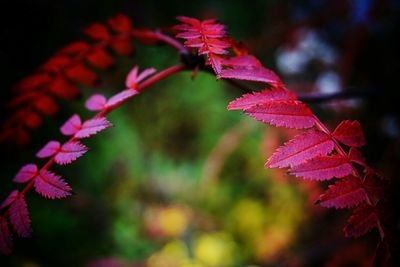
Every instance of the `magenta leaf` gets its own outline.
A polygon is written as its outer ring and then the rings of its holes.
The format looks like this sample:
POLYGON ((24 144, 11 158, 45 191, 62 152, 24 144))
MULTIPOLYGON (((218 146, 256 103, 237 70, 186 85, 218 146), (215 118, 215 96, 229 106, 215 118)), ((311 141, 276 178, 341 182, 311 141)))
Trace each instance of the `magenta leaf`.
POLYGON ((223 38, 226 37, 225 25, 217 24, 215 20, 212 19, 208 20, 200 21, 196 19, 185 17, 177 17, 178 20, 185 23, 174 27, 174 29, 181 32, 176 35, 177 38, 181 38, 187 40, 183 43, 186 47, 198 49, 198 55, 207 55, 207 59, 206 64, 211 65, 215 73, 218 74, 222 71, 222 64, 223 58, 216 56, 217 55, 229 54, 226 48, 230 48, 231 44, 223 38))
POLYGON ((335 177, 340 178, 350 175, 353 171, 352 167, 347 158, 339 155, 334 155, 332 156, 320 156, 312 159, 300 165, 292 167, 289 172, 293 175, 306 179, 317 180, 328 180, 335 177))
POLYGON ((136 83, 139 83, 148 77, 156 72, 156 69, 154 68, 148 68, 144 70, 143 70, 136 79, 136 83))
POLYGON ((29 213, 25 199, 23 197, 19 197, 21 198, 16 199, 10 207, 9 212, 9 216, 10 222, 14 229, 17 234, 22 237, 30 237, 32 232, 31 225, 31 221, 29 215, 29 213))
POLYGON ((261 82, 269 84, 275 86, 281 85, 282 83, 278 76, 272 71, 261 66, 262 67, 255 67, 250 69, 248 68, 240 67, 227 69, 223 69, 217 77, 218 79, 222 78, 231 79, 244 80, 257 82, 261 82))
POLYGON ((360 124, 357 120, 352 122, 348 120, 345 120, 340 123, 335 130, 332 135, 333 137, 342 143, 348 146, 353 147, 360 147, 365 145, 366 141, 360 124))
POLYGON ((318 204, 325 207, 346 208, 350 208, 355 206, 367 200, 367 193, 363 187, 359 179, 352 176, 348 176, 338 181, 334 184, 329 186, 327 190, 321 195, 317 201, 318 204))
POLYGON ((12 237, 8 223, 5 217, 1 216, 0 217, 0 253, 4 255, 9 255, 12 253, 12 249, 13 245, 12 244, 12 237))
POLYGON ((77 141, 71 141, 64 144, 54 158, 55 162, 58 164, 63 165, 68 164, 74 161, 88 151, 87 147, 77 141))
POLYGON ((245 110, 258 104, 261 104, 269 102, 284 100, 296 100, 296 96, 288 90, 282 87, 274 87, 271 89, 265 89, 260 92, 254 92, 250 94, 245 94, 241 97, 234 100, 230 102, 228 106, 228 110, 245 110))
POLYGON ((49 171, 44 170, 40 172, 40 173, 35 179, 34 185, 35 191, 41 195, 46 198, 53 199, 57 199, 64 198, 71 195, 71 187, 59 176, 49 171))
POLYGON ((32 179, 38 173, 38 169, 36 165, 34 164, 27 164, 22 167, 14 178, 13 181, 17 183, 24 183, 32 179))
POLYGON ((277 167, 281 168, 290 166, 291 167, 298 165, 318 156, 322 156, 326 155, 332 151, 334 147, 334 143, 331 139, 329 135, 321 131, 311 130, 307 132, 297 136, 276 150, 276 152, 270 157, 264 167, 273 168, 277 167))
POLYGON ((133 89, 126 89, 111 97, 107 102, 106 106, 107 108, 116 106, 117 105, 123 102, 127 99, 139 93, 139 92, 133 89))
POLYGON ((75 135, 75 137, 80 139, 82 138, 86 138, 96 134, 113 125, 105 118, 103 117, 99 117, 101 118, 96 118, 85 121, 82 126, 80 131, 78 131, 75 135))
POLYGON ((85 105, 88 110, 93 111, 98 111, 103 110, 106 106, 106 98, 102 95, 98 94, 94 94, 96 95, 92 95, 86 102, 85 105))
POLYGON ((253 106, 245 110, 245 113, 250 116, 259 121, 277 126, 291 128, 295 128, 299 129, 312 127, 315 123, 314 119, 313 114, 309 108, 301 102, 297 101, 276 101, 272 102, 269 102, 253 106))
POLYGON ((60 148, 61 144, 57 141, 50 141, 35 155, 39 158, 46 158, 52 156, 58 152, 60 148))
POLYGON ((344 228, 344 232, 347 237, 352 237, 357 238, 365 234, 374 228, 379 228, 379 218, 373 206, 369 205, 361 205, 355 209, 353 213, 348 220, 348 225, 344 228))
POLYGON ((125 84, 127 88, 132 89, 136 89, 138 84, 139 83, 146 78, 156 72, 156 69, 152 68, 150 68, 143 70, 138 76, 138 66, 135 66, 129 73, 127 76, 125 84))
POLYGON ((262 65, 258 59, 252 55, 238 55, 240 56, 231 57, 223 60, 223 65, 232 68, 244 68, 251 69, 257 67, 262 67, 262 65))
POLYGON ((75 114, 70 118, 62 125, 60 129, 61 133, 67 136, 73 135, 79 131, 81 129, 82 125, 79 115, 75 114))
POLYGON ((211 65, 215 73, 220 73, 222 70, 222 62, 223 58, 220 57, 213 54, 209 54, 208 59, 206 61, 206 65, 211 65))
POLYGON ((7 207, 14 202, 17 198, 19 193, 18 190, 15 190, 11 192, 7 197, 1 204, 0 206, 0 210, 5 208, 7 207))

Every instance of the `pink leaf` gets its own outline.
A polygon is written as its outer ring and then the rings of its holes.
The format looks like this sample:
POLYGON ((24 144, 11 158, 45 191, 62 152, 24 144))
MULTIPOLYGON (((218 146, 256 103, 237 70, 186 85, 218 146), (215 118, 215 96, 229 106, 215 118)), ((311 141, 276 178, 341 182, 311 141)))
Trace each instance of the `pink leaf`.
POLYGON ((362 205, 354 210, 353 214, 349 217, 348 223, 344 229, 344 234, 345 232, 346 237, 352 237, 357 238, 365 234, 374 228, 379 228, 379 220, 378 216, 375 211, 374 207, 370 205, 362 205))
POLYGON ((61 144, 57 141, 50 141, 35 155, 39 158, 46 158, 52 156, 58 152, 60 148, 61 144))
POLYGON ((14 202, 17 198, 19 193, 18 190, 15 190, 11 192, 3 202, 2 202, 0 206, 0 210, 5 208, 14 202))
POLYGON ((314 130, 311 130, 303 134, 298 135, 293 139, 286 143, 282 147, 278 148, 274 154, 270 157, 264 167, 273 168, 277 167, 281 168, 290 166, 292 167, 298 165, 318 156, 322 156, 326 155, 332 151, 334 147, 334 143, 331 139, 329 135, 323 132, 314 130))
POLYGON ((245 113, 250 116, 259 121, 277 126, 300 129, 305 128, 309 128, 313 126, 315 122, 311 110, 307 106, 302 103, 298 101, 276 101, 272 102, 269 102, 254 106, 251 107, 245 110, 245 113))
POLYGON ((232 57, 225 59, 224 58, 223 65, 232 68, 246 68, 251 69, 257 67, 262 67, 262 65, 258 59, 252 55, 241 55, 233 57, 232 57))
POLYGON ((44 170, 40 172, 40 173, 35 179, 34 185, 35 191, 41 195, 46 198, 54 199, 58 199, 67 197, 67 196, 71 195, 71 187, 59 176, 49 171, 44 170))
POLYGON ((29 213, 25 199, 23 197, 16 199, 11 206, 9 210, 9 214, 10 222, 14 229, 17 234, 22 237, 30 237, 32 232, 31 227, 31 221, 29 215, 29 213))
POLYGON ((8 223, 5 217, 0 216, 0 253, 4 255, 10 255, 12 252, 12 246, 13 248, 12 241, 12 236, 9 227, 8 223))
POLYGON ((367 200, 367 193, 359 180, 353 176, 348 176, 338 181, 334 184, 329 186, 327 190, 319 197, 317 203, 325 207, 346 208, 350 208, 355 206, 367 200))
POLYGON ((198 55, 207 55, 207 59, 206 64, 210 64, 216 74, 221 74, 223 58, 216 56, 219 55, 228 54, 227 48, 231 47, 231 43, 223 39, 226 35, 225 26, 220 24, 216 24, 216 20, 208 20, 200 21, 196 19, 185 17, 177 17, 178 20, 185 23, 174 27, 174 29, 181 32, 176 35, 176 37, 186 39, 184 46, 198 49, 198 55))
POLYGON ((80 115, 75 114, 70 118, 62 125, 60 129, 61 133, 67 136, 72 135, 73 135, 78 132, 81 128, 82 127, 81 120, 79 116, 80 115))
POLYGON ((278 101, 283 100, 295 100, 296 96, 289 91, 281 87, 276 87, 278 88, 273 87, 272 89, 265 89, 260 92, 254 92, 250 94, 246 94, 241 97, 230 102, 228 106, 228 110, 245 110, 249 108, 258 104, 262 104, 268 102, 278 101))
POLYGON ((349 163, 347 158, 337 155, 332 156, 320 156, 310 160, 300 165, 294 167, 290 169, 290 174, 294 175, 298 177, 303 177, 304 179, 319 180, 328 180, 334 177, 341 178, 351 174, 353 170, 351 164, 349 163))
POLYGON ((134 89, 136 89, 138 84, 139 83, 146 78, 156 72, 156 69, 152 68, 150 68, 143 70, 138 76, 138 66, 135 66, 129 73, 127 76, 125 84, 127 88, 134 89))
POLYGON ((70 163, 74 161, 88 151, 87 147, 77 141, 71 141, 64 144, 54 158, 55 162, 61 165, 69 164, 70 163))
POLYGON ((364 135, 361 127, 359 122, 358 121, 354 121, 352 122, 348 120, 345 120, 340 123, 335 130, 332 135, 333 137, 342 143, 348 146, 353 147, 360 147, 365 145, 366 143, 364 135))
POLYGON ((239 68, 226 69, 222 70, 220 74, 216 77, 219 79, 222 78, 231 79, 244 80, 258 82, 263 82, 274 86, 281 85, 282 83, 278 76, 274 72, 263 67, 255 67, 251 69, 238 67, 239 68))
POLYGON ((139 93, 137 91, 133 89, 126 89, 115 95, 110 98, 106 104, 107 108, 113 107, 123 102, 127 99, 139 93))
POLYGON ((146 68, 148 69, 144 69, 139 75, 136 80, 137 84, 138 83, 142 81, 148 77, 156 72, 156 69, 154 68, 146 68))
POLYGON ((86 102, 85 105, 88 110, 93 111, 98 111, 103 110, 106 106, 106 98, 102 95, 98 94, 94 94, 96 95, 92 95, 86 102))
POLYGON ((82 129, 75 134, 75 137, 80 139, 82 138, 86 138, 96 134, 101 131, 113 125, 105 118, 103 117, 99 117, 101 118, 96 118, 85 121, 82 126, 82 129))
POLYGON ((14 182, 19 183, 24 183, 30 180, 35 176, 37 175, 38 171, 38 169, 36 165, 34 164, 27 164, 21 168, 13 180, 14 182))
POLYGON ((206 60, 206 65, 211 65, 214 71, 217 75, 222 71, 222 58, 214 55, 212 54, 211 53, 208 57, 207 62, 206 60))

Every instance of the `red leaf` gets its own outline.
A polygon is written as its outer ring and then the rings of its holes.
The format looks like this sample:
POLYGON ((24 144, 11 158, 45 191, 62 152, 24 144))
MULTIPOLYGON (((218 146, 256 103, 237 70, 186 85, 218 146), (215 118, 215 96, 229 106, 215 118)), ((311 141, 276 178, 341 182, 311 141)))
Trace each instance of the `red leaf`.
POLYGON ((291 166, 292 167, 298 165, 318 156, 324 156, 331 152, 334 147, 334 143, 331 139, 329 135, 323 132, 314 130, 311 130, 303 134, 298 135, 293 139, 286 143, 284 145, 277 149, 275 153, 270 157, 264 167, 273 168, 277 167, 280 168, 291 166))
POLYGON ((96 95, 93 95, 86 101, 85 106, 88 110, 93 111, 99 111, 104 109, 105 107, 106 109, 106 104, 107 100, 106 99, 103 95, 98 94, 94 94, 96 95))
POLYGON ((239 68, 241 67, 236 68, 226 69, 222 70, 220 74, 216 77, 219 79, 222 78, 231 79, 244 80, 258 82, 263 82, 274 86, 281 85, 282 83, 279 77, 272 71, 261 66, 259 67, 255 67, 250 69, 246 68, 239 68))
POLYGON ((40 173, 35 179, 34 185, 35 191, 41 195, 46 198, 54 199, 58 199, 67 197, 67 196, 71 195, 71 187, 59 176, 49 171, 44 170, 40 172, 40 173))
POLYGON ((47 72, 50 72, 57 73, 69 64, 71 63, 71 58, 66 56, 61 55, 57 55, 47 60, 47 62, 40 68, 43 70, 47 72))
POLYGON ((95 23, 84 29, 84 33, 91 38, 95 40, 104 41, 110 39, 110 35, 106 27, 103 25, 99 23, 95 23))
POLYGON ((80 93, 79 89, 74 85, 65 80, 64 78, 60 77, 55 77, 48 86, 49 92, 61 98, 66 100, 70 100, 76 98, 80 93))
POLYGON ((52 156, 58 152, 60 148, 61 144, 57 141, 49 141, 41 150, 37 152, 36 157, 41 158, 46 158, 52 156))
POLYGON ((27 77, 17 84, 14 90, 19 91, 17 92, 25 91, 29 91, 35 88, 41 87, 42 86, 46 84, 51 80, 51 76, 50 76, 47 74, 42 73, 38 73, 27 77))
POLYGON ((34 164, 27 164, 21 168, 13 180, 14 182, 19 183, 23 183, 27 182, 37 175, 38 171, 38 169, 36 165, 34 164))
POLYGON ((71 80, 89 86, 93 85, 97 79, 97 75, 91 70, 86 67, 82 64, 77 64, 73 66, 66 69, 65 72, 66 76, 71 80))
POLYGON ((65 122, 60 128, 61 133, 64 135, 68 136, 73 135, 80 131, 82 127, 81 119, 80 119, 79 115, 75 114, 65 122))
POLYGON ((111 48, 118 54, 124 56, 128 56, 132 53, 133 49, 131 41, 128 37, 120 36, 122 37, 116 37, 111 40, 110 43, 111 48))
POLYGON ((354 210, 353 214, 351 216, 348 220, 348 223, 344 229, 344 234, 345 232, 346 237, 352 237, 357 238, 365 234, 374 228, 378 228, 379 224, 379 219, 373 207, 369 205, 362 205, 354 210))
POLYGON ((125 83, 126 87, 132 89, 136 89, 138 84, 143 80, 157 71, 153 68, 148 68, 144 70, 138 75, 138 66, 135 66, 129 73, 127 76, 125 83))
POLYGON ((92 52, 88 54, 86 58, 91 65, 100 69, 106 69, 113 65, 115 63, 113 58, 102 48, 97 48, 92 50, 92 52))
POLYGON ((222 58, 215 55, 229 54, 226 48, 231 47, 231 43, 225 40, 226 35, 225 26, 220 24, 216 24, 216 20, 208 20, 200 21, 194 18, 184 17, 177 17, 178 20, 185 23, 174 27, 175 30, 180 31, 176 36, 178 38, 186 39, 184 46, 198 49, 198 55, 206 54, 208 57, 206 63, 211 65, 215 73, 219 74, 222 69, 222 58))
POLYGON ((69 164, 70 163, 74 161, 88 151, 87 147, 77 141, 71 141, 64 144, 54 158, 55 162, 61 165, 69 164))
POLYGON ((76 54, 81 54, 86 52, 90 49, 90 45, 86 42, 81 41, 77 41, 66 46, 59 51, 60 54, 65 54, 71 56, 78 55, 76 54))
POLYGON ((271 89, 265 89, 260 92, 253 92, 250 94, 246 94, 239 98, 230 102, 228 106, 228 110, 245 110, 249 108, 258 104, 262 104, 268 102, 284 100, 295 100, 296 96, 289 91, 281 87, 274 87, 271 89))
POLYGON ((236 56, 225 59, 224 58, 223 65, 232 68, 245 68, 252 69, 256 67, 262 67, 262 65, 258 59, 252 55, 239 55, 241 56, 236 56))
POLYGON ((19 193, 18 190, 15 190, 11 192, 3 202, 2 202, 0 206, 0 210, 5 208, 14 202, 17 198, 19 193))
POLYGON ((42 123, 42 117, 38 114, 36 112, 30 111, 32 112, 27 112, 25 116, 24 115, 25 120, 25 124, 28 128, 35 129, 39 127, 42 123))
POLYGON ((9 216, 10 222, 14 229, 17 234, 22 237, 30 237, 32 232, 31 227, 31 219, 30 221, 29 213, 25 199, 23 197, 16 199, 10 207, 9 212, 9 216))
POLYGON ((99 117, 101 118, 96 118, 89 120, 85 121, 82 126, 82 129, 78 131, 75 135, 76 138, 86 138, 96 134, 113 125, 105 118, 103 117, 99 117))
POLYGON ((365 159, 359 150, 354 147, 351 147, 349 152, 348 156, 351 162, 353 162, 365 167, 366 167, 365 160, 365 159))
POLYGON ((367 193, 363 187, 359 179, 353 176, 348 176, 338 181, 334 184, 329 186, 327 190, 318 199, 317 203, 325 207, 346 208, 350 208, 355 206, 367 200, 367 193))
POLYGON ((245 113, 250 116, 259 121, 277 126, 300 129, 303 128, 309 128, 313 126, 315 122, 311 110, 307 106, 302 103, 298 101, 275 101, 273 102, 269 102, 253 106, 245 110, 245 113))
POLYGON ((328 180, 334 177, 341 178, 347 176, 351 174, 353 170, 351 165, 346 158, 339 155, 334 155, 332 156, 320 156, 310 160, 300 165, 294 167, 290 169, 290 174, 294 175, 297 177, 303 177, 304 179, 319 180, 328 180))
POLYGON ((208 58, 206 62, 206 65, 211 65, 215 73, 218 74, 222 71, 222 58, 209 53, 208 58))
POLYGON ((124 33, 129 32, 132 30, 132 27, 130 19, 125 15, 123 14, 119 14, 108 20, 108 24, 111 28, 113 30, 116 32, 124 33))
POLYGON ((35 100, 34 105, 36 109, 44 114, 49 115, 54 115, 58 110, 58 105, 53 99, 53 98, 47 95, 41 95, 35 100))
POLYGON ((12 246, 13 248, 12 241, 12 237, 7 220, 4 217, 0 216, 0 253, 4 255, 10 255, 12 252, 12 246))
POLYGON ((354 121, 352 122, 348 120, 345 120, 340 123, 335 130, 332 135, 333 137, 342 143, 348 146, 355 147, 360 147, 365 145, 366 143, 364 135, 361 127, 359 122, 358 121, 354 121))
POLYGON ((139 92, 133 89, 126 89, 117 94, 113 96, 108 100, 106 105, 108 109, 109 108, 114 107, 125 101, 127 99, 139 93, 139 92))

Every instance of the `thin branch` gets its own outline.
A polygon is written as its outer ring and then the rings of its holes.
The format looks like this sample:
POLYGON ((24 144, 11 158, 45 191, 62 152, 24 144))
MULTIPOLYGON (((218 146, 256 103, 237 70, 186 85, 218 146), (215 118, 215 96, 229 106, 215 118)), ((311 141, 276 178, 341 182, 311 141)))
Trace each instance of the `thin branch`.
MULTIPOLYGON (((176 65, 159 72, 150 78, 146 80, 142 83, 138 85, 137 90, 141 91, 159 81, 178 72, 182 71, 186 69, 186 67, 182 65, 176 65)), ((102 117, 106 115, 114 110, 129 100, 131 98, 127 98, 122 101, 116 105, 101 111, 94 115, 91 119, 98 117, 102 117)), ((33 186, 35 181, 33 178, 29 183, 28 182, 20 192, 18 197, 24 196, 33 186)), ((50 169, 54 165, 55 161, 53 156, 40 168, 39 172, 50 169)), ((65 143, 71 142, 77 139, 77 138, 73 136, 68 140, 65 143)), ((4 215, 9 211, 9 207, 2 211, 4 215)))

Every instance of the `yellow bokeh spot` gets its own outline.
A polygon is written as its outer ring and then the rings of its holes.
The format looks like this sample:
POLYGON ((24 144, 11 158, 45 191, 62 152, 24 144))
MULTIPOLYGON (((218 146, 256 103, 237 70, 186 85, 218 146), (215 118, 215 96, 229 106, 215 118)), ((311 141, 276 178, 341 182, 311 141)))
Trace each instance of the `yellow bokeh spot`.
POLYGON ((210 234, 204 234, 199 237, 196 241, 194 245, 194 254, 196 258, 207 266, 213 267, 216 266, 221 267, 226 266, 230 266, 234 260, 234 250, 235 244, 230 236, 224 233, 214 233, 210 234))
POLYGON ((160 212, 159 217, 159 223, 160 227, 166 236, 177 237, 182 235, 185 231, 188 225, 188 217, 184 209, 183 209, 179 207, 168 207, 160 212))
POLYGON ((254 200, 250 199, 244 199, 237 203, 233 210, 232 215, 232 223, 234 223, 234 227, 237 232, 241 237, 252 240, 262 232, 264 226, 265 218, 263 204, 259 201, 254 200))
POLYGON ((187 255, 187 248, 183 242, 176 240, 178 241, 173 241, 166 244, 162 249, 162 250, 154 254, 148 258, 147 263, 147 267, 179 267, 188 260, 187 255))

